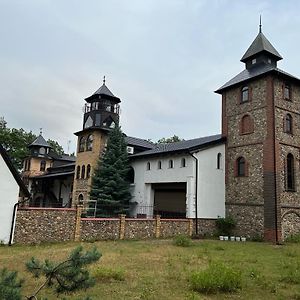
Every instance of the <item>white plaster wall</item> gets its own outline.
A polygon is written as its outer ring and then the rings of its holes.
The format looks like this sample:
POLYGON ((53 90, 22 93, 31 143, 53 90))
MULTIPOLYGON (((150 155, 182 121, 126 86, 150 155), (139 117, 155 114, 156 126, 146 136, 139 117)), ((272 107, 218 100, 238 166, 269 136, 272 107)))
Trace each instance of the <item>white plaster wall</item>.
POLYGON ((225 216, 225 145, 221 144, 198 152, 194 154, 198 159, 198 175, 198 218, 217 218, 218 216, 223 217, 225 216), (222 154, 221 164, 221 168, 217 170, 217 158, 218 152, 222 154))
POLYGON ((10 234, 11 225, 13 209, 14 204, 18 201, 19 187, 13 176, 7 166, 1 155, 0 156, 0 221, 1 219, 0 228, 0 241, 3 241, 4 243, 8 243, 10 234))

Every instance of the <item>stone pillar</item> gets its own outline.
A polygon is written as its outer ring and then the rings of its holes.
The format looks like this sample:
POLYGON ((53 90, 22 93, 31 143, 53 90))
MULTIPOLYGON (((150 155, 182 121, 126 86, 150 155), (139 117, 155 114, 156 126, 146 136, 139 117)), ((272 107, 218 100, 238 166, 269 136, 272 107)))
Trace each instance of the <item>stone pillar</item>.
POLYGON ((193 234, 193 223, 194 225, 193 219, 190 218, 189 221, 188 226, 189 226, 188 230, 189 232, 189 236, 192 236, 193 234))
POLYGON ((125 229, 126 215, 122 214, 120 216, 120 222, 119 233, 119 237, 122 241, 124 239, 125 235, 125 229))
POLYGON ((80 241, 81 237, 81 216, 83 208, 83 206, 81 205, 77 205, 76 210, 75 228, 74 240, 76 241, 80 241))
POLYGON ((161 224, 160 215, 156 215, 155 222, 155 237, 158 238, 160 237, 160 232, 161 224))

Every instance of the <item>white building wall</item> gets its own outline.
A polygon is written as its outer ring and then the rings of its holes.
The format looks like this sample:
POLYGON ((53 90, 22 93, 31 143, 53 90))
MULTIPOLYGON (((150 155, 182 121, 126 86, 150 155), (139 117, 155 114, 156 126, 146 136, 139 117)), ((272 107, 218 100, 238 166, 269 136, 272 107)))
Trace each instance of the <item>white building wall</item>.
POLYGON ((14 204, 18 201, 19 187, 18 185, 6 164, 1 155, 0 156, 0 218, 1 222, 0 227, 0 241, 7 243, 9 242, 10 231, 11 227, 12 217, 14 204))

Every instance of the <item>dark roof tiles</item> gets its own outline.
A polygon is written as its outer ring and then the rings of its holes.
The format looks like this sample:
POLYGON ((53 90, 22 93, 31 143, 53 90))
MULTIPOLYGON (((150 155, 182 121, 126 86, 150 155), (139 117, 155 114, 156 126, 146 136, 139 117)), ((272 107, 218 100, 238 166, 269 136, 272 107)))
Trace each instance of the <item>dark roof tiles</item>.
POLYGON ((145 148, 152 149, 156 146, 155 144, 149 141, 139 138, 129 136, 125 136, 125 141, 127 144, 128 145, 136 146, 145 148))
POLYGON ((113 94, 104 83, 93 95, 106 95, 110 96, 115 97, 113 94))
POLYGON ((29 147, 34 146, 38 146, 52 148, 46 141, 41 134, 29 145, 29 147))

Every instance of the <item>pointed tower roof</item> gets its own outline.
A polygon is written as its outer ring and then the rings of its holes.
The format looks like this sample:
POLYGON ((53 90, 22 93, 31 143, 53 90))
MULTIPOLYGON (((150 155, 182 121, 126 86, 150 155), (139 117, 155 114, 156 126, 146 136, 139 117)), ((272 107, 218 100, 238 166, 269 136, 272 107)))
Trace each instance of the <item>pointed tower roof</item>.
POLYGON ((113 94, 108 88, 105 84, 105 82, 103 82, 103 85, 92 95, 106 95, 110 96, 115 97, 113 94))
POLYGON ((52 148, 46 141, 41 134, 27 147, 37 146, 41 147, 45 147, 52 148))
POLYGON ((250 58, 260 53, 265 52, 272 55, 276 60, 281 60, 282 58, 280 54, 278 52, 264 35, 261 30, 261 26, 258 34, 246 52, 241 59, 241 61, 245 63, 250 58))

